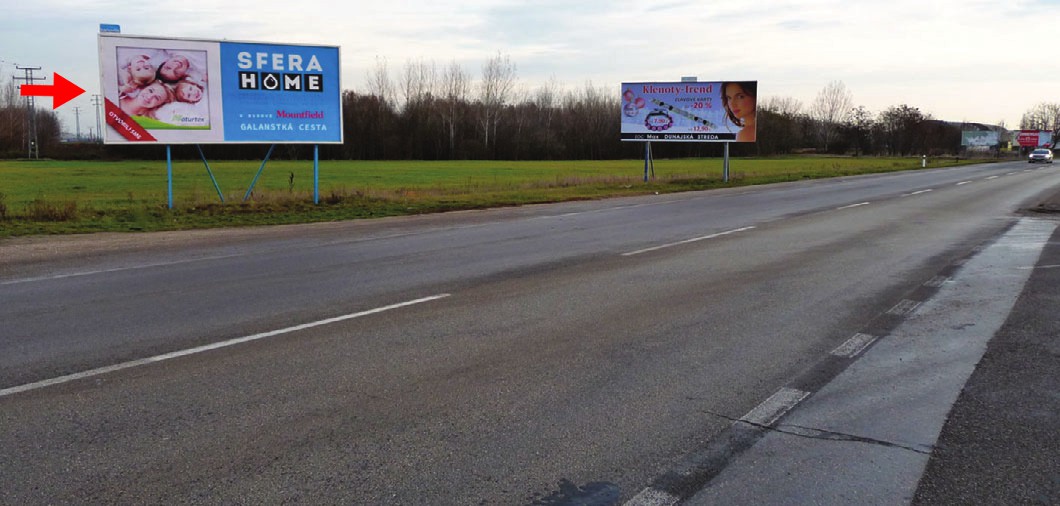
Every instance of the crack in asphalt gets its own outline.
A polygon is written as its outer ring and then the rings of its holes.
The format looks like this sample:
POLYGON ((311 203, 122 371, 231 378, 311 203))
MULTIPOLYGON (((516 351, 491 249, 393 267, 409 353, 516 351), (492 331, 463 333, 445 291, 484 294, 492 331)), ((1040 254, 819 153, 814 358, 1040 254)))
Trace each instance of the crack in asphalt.
POLYGON ((931 455, 936 447, 932 445, 919 445, 915 446, 867 437, 815 428, 796 425, 779 425, 775 426, 765 425, 709 411, 703 411, 707 414, 731 421, 735 423, 742 423, 768 431, 810 439, 845 442, 853 442, 871 444, 885 447, 905 450, 924 455, 931 455))

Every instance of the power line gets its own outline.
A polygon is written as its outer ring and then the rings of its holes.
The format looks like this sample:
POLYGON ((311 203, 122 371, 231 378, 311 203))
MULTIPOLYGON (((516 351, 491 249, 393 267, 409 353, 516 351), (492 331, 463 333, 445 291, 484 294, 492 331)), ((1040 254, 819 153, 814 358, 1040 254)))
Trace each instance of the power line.
POLYGON ((81 109, 78 105, 73 108, 75 114, 76 136, 77 141, 80 142, 81 139, 79 114, 81 109))
POLYGON ((102 137, 103 133, 100 121, 100 110, 102 103, 101 95, 97 94, 93 94, 91 102, 94 108, 96 115, 96 134, 100 142, 102 142, 102 137))
MULTIPOLYGON (((27 109, 25 134, 28 153, 27 158, 39 158, 39 147, 37 131, 37 122, 34 97, 30 96, 26 96, 27 109)), ((31 85, 36 81, 43 81, 47 79, 40 77, 33 77, 33 70, 41 70, 41 67, 21 67, 16 64, 16 69, 24 71, 24 77, 13 76, 13 79, 25 81, 23 85, 31 85)))

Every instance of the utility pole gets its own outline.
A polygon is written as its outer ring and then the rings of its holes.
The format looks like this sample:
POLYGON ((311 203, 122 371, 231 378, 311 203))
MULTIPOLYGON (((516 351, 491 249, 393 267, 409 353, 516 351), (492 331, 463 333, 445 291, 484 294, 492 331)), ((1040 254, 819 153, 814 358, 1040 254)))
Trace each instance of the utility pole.
POLYGON ((102 105, 101 95, 95 93, 92 97, 92 102, 91 102, 94 107, 96 115, 96 129, 95 131, 98 138, 99 142, 102 142, 102 130, 100 120, 100 108, 102 105))
POLYGON ((81 140, 80 127, 79 117, 80 107, 75 105, 74 109, 75 117, 76 138, 79 142, 81 140))
MULTIPOLYGON (((37 123, 34 97, 30 96, 26 96, 27 112, 27 116, 25 133, 28 152, 27 158, 39 158, 39 148, 37 132, 37 123)), ((43 81, 47 79, 33 76, 33 70, 41 70, 41 67, 20 67, 16 64, 16 69, 24 71, 25 77, 14 77, 13 79, 26 81, 22 84, 31 85, 36 81, 43 81)))

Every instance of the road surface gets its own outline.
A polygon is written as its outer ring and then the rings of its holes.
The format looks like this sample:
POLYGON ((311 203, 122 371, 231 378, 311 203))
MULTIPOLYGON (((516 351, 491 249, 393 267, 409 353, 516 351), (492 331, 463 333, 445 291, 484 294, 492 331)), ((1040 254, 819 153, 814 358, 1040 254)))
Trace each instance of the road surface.
MULTIPOLYGON (((803 416, 809 424, 829 388, 853 388, 846 378, 858 370, 887 371, 886 348, 909 342, 911 319, 932 328, 927 309, 943 303, 966 266, 1025 226, 1046 237, 1053 221, 1025 218, 1016 212, 1060 188, 1060 170, 1014 162, 722 190, 360 222, 190 234, 153 234, 115 249, 75 239, 5 241, 0 251, 0 503, 117 503, 604 504, 654 504, 701 500, 769 443, 769 429, 803 416)), ((998 310, 971 316, 1000 326, 1026 278, 1005 291, 975 284, 960 293, 998 310)), ((883 491, 883 496, 908 501, 907 491, 883 491)))

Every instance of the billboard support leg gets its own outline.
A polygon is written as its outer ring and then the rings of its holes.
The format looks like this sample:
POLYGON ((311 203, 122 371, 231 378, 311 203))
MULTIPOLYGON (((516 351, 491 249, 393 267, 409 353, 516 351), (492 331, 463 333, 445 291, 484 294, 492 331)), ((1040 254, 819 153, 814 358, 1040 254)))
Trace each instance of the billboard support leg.
POLYGON ((723 174, 723 182, 728 183, 730 180, 730 151, 729 149, 730 143, 725 141, 724 146, 724 151, 723 174))
POLYGON ((258 180, 271 156, 276 145, 272 144, 265 157, 257 173, 253 179, 244 196, 243 201, 245 202, 249 197, 258 180))
POLYGON ((314 204, 319 204, 319 145, 314 145, 314 204))
POLYGON ((219 197, 221 202, 224 203, 224 198, 217 181, 211 169, 201 148, 201 145, 196 145, 203 161, 207 171, 212 181, 216 191, 219 197))
POLYGON ((173 175, 171 151, 171 146, 166 144, 167 177, 168 189, 168 209, 174 209, 173 184, 173 175))
POLYGON ((645 142, 645 155, 644 172, 643 181, 648 183, 649 179, 649 166, 651 162, 651 142, 645 142))

